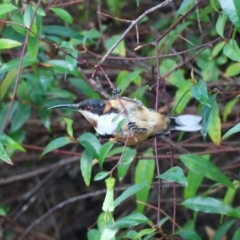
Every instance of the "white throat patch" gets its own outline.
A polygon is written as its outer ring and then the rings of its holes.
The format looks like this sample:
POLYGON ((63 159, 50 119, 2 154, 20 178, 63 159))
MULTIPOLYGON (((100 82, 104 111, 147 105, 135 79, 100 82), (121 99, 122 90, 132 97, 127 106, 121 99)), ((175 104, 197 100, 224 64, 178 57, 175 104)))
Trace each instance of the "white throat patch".
POLYGON ((94 125, 94 127, 96 131, 99 135, 113 135, 113 134, 117 128, 120 121, 124 119, 125 117, 116 113, 113 112, 109 114, 100 115, 100 116, 91 112, 83 110, 79 112, 91 123, 91 119, 97 123, 96 128, 94 125), (114 122, 113 119, 118 116, 118 118, 114 122))

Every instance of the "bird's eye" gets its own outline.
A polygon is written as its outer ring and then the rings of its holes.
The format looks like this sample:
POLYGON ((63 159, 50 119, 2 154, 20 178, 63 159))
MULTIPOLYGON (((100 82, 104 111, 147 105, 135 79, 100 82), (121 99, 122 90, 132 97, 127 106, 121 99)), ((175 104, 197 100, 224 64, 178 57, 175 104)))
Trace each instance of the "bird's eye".
POLYGON ((88 111, 91 110, 91 106, 87 105, 89 106, 86 106, 86 110, 88 111))

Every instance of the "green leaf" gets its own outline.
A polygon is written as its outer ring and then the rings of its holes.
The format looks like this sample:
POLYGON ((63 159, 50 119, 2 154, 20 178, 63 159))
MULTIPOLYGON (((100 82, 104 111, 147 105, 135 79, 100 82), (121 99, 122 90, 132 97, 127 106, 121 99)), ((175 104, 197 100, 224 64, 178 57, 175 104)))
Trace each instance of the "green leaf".
MULTIPOLYGON (((134 180, 135 184, 148 183, 150 183, 147 186, 139 191, 136 192, 136 197, 138 201, 145 202, 147 201, 151 187, 150 185, 152 182, 154 177, 155 163, 154 155, 152 149, 150 148, 144 153, 143 158, 143 159, 138 160, 137 165, 135 171, 135 176, 134 180), (152 159, 144 159, 144 157, 152 157, 152 159)), ((143 204, 137 203, 137 209, 140 213, 144 212, 145 205, 143 204)))
POLYGON ((98 98, 96 99, 100 98, 99 94, 94 91, 83 79, 79 78, 70 78, 68 79, 71 84, 79 90, 85 95, 91 98, 98 98))
POLYGON ((97 173, 95 177, 94 176, 94 181, 98 181, 103 179, 107 177, 108 175, 109 177, 110 172, 104 171, 97 173))
POLYGON ((224 39, 225 38, 224 33, 225 26, 227 18, 227 15, 224 13, 220 13, 218 17, 218 19, 216 25, 216 30, 219 35, 224 39))
POLYGON ((123 93, 133 81, 140 76, 143 71, 143 70, 138 68, 133 71, 131 72, 123 72, 126 74, 119 74, 117 77, 116 82, 117 88, 121 89, 121 93, 123 93))
POLYGON ((240 63, 232 63, 234 64, 230 64, 226 70, 226 71, 224 75, 228 77, 230 77, 238 75, 240 72, 240 63))
POLYGON ((227 232, 232 226, 235 222, 235 220, 230 220, 230 221, 223 223, 217 230, 211 240, 216 240, 223 239, 224 236, 227 232))
MULTIPOLYGON (((19 58, 17 59, 11 60, 6 63, 3 64, 0 68, 0 74, 7 72, 14 69, 17 69, 19 66, 20 59, 19 58)), ((35 59, 32 59, 28 57, 24 57, 22 68, 24 68, 32 65, 37 62, 35 59)))
POLYGON ((211 116, 212 107, 216 101, 216 94, 214 94, 209 97, 210 101, 211 108, 205 105, 204 105, 202 109, 201 114, 203 118, 203 129, 201 131, 202 136, 205 138, 207 134, 207 127, 208 129, 210 114, 211 116))
POLYGON ((99 141, 95 135, 91 133, 83 133, 78 139, 79 143, 85 147, 90 153, 92 153, 95 158, 99 159, 99 155, 101 147, 101 145, 99 141))
POLYGON ((212 58, 215 58, 218 54, 222 52, 222 50, 226 43, 225 41, 220 41, 222 42, 217 43, 213 48, 211 55, 212 58))
POLYGON ((4 161, 9 164, 12 165, 13 165, 13 164, 7 153, 4 148, 1 142, 0 145, 0 160, 4 161))
POLYGON ((223 121, 226 121, 228 116, 232 111, 234 106, 235 106, 238 101, 238 98, 234 98, 236 99, 233 99, 226 104, 224 109, 223 112, 223 121))
POLYGON ((50 142, 45 148, 40 157, 40 158, 46 154, 54 150, 62 147, 73 142, 72 141, 69 137, 60 137, 50 142))
POLYGON ((149 234, 157 232, 156 231, 156 229, 154 228, 146 228, 141 230, 137 233, 137 234, 134 239, 142 239, 142 237, 149 234))
POLYGON ((232 240, 239 240, 240 238, 240 228, 238 228, 235 232, 233 236, 232 240))
POLYGON ((182 15, 186 13, 186 12, 190 7, 194 1, 192 0, 183 0, 182 3, 179 8, 177 12, 178 15, 182 15))
POLYGON ((14 132, 21 128, 23 125, 29 118, 31 114, 31 106, 29 105, 19 105, 19 106, 16 112, 13 116, 12 121, 10 132, 14 132))
POLYGON ((240 17, 238 16, 239 10, 240 12, 239 8, 237 11, 236 7, 238 4, 238 8, 239 6, 239 2, 232 0, 219 0, 220 5, 223 10, 227 15, 230 20, 237 29, 239 32, 240 30, 240 17), (236 5, 233 3, 237 3, 236 5))
POLYGON ((217 182, 225 185, 232 188, 233 187, 231 182, 230 181, 213 163, 202 157, 194 154, 186 154, 180 156, 180 160, 184 163, 185 166, 196 174, 198 174, 205 177, 217 182))
POLYGON ((99 230, 95 229, 90 229, 87 233, 87 239, 90 240, 99 240, 101 235, 100 234, 99 230))
POLYGON ((0 143, 6 146, 20 151, 25 152, 25 150, 21 145, 11 138, 5 134, 4 133, 0 133, 0 143))
POLYGON ((225 139, 234 134, 240 131, 240 123, 239 123, 233 127, 226 132, 223 136, 222 139, 225 139))
POLYGON ((46 34, 60 36, 65 37, 78 39, 82 41, 83 39, 83 35, 82 35, 76 31, 71 28, 63 26, 54 25, 46 26, 46 24, 43 28, 43 34, 46 34))
POLYGON ((164 180, 178 183, 184 186, 188 186, 188 183, 186 177, 184 175, 182 168, 181 168, 177 166, 173 167, 172 167, 163 173, 157 176, 157 178, 163 179, 164 180))
MULTIPOLYGON (((196 196, 197 191, 200 185, 204 178, 204 176, 197 174, 196 175, 193 171, 189 170, 187 176, 187 178, 188 186, 184 188, 184 199, 192 198, 192 197, 196 196)), ((203 157, 207 160, 209 161, 209 155, 204 155, 206 156, 201 156, 203 157)))
POLYGON ((0 15, 2 15, 6 13, 10 13, 9 12, 19 9, 17 7, 11 4, 0 4, 0 15))
POLYGON ((101 148, 99 154, 99 162, 101 169, 103 164, 105 160, 105 159, 107 156, 112 147, 113 147, 114 143, 115 142, 108 142, 104 144, 101 148))
POLYGON ((84 150, 80 159, 80 169, 86 185, 89 186, 90 184, 91 175, 92 167, 92 163, 93 157, 91 153, 86 150, 84 150))
POLYGON ((124 177, 126 174, 128 170, 131 165, 131 164, 135 157, 137 152, 136 149, 133 149, 126 147, 122 157, 121 163, 122 164, 118 165, 117 169, 119 181, 121 181, 124 177))
POLYGON ((115 228, 119 229, 122 228, 126 228, 136 226, 140 224, 152 224, 152 222, 144 215, 140 213, 134 212, 129 215, 118 220, 114 223, 110 225, 109 224, 109 228, 115 228))
POLYGON ((73 127, 72 129, 73 120, 72 119, 64 118, 63 118, 67 125, 67 132, 71 138, 72 136, 73 138, 73 127))
POLYGON ((176 235, 180 235, 183 239, 190 240, 201 240, 200 236, 193 230, 191 229, 183 229, 185 230, 181 230, 177 231, 176 235))
POLYGON ((128 198, 136 193, 142 189, 147 186, 149 186, 149 183, 138 183, 140 184, 135 184, 126 189, 119 197, 115 199, 114 204, 115 204, 115 208, 121 203, 128 198))
POLYGON ((170 218, 171 217, 165 217, 163 218, 162 218, 158 224, 158 227, 162 227, 166 221, 167 222, 170 218))
POLYGON ((38 33, 36 21, 36 18, 32 19, 34 12, 33 8, 29 5, 27 5, 27 6, 24 13, 23 18, 23 22, 26 27, 30 28, 31 25, 31 29, 30 36, 33 37, 34 37, 34 35, 32 32, 33 32, 37 34, 38 33))
MULTIPOLYGON (((112 54, 116 54, 121 56, 124 57, 126 56, 126 51, 125 42, 123 39, 116 47, 112 52, 112 54)), ((105 43, 106 49, 109 50, 112 46, 113 45, 119 40, 120 36, 121 35, 113 35, 113 36, 106 40, 105 43)))
POLYGON ((10 92, 9 89, 14 81, 16 77, 17 73, 17 69, 15 70, 9 71, 5 76, 1 82, 0 95, 0 99, 2 100, 7 93, 10 92))
POLYGON ((0 49, 9 49, 23 45, 22 44, 22 43, 11 39, 1 38, 0 39, 0 49))
POLYGON ((223 49, 223 53, 229 58, 234 61, 240 62, 240 50, 236 41, 232 39, 230 39, 229 42, 227 42, 223 49))
POLYGON ((201 103, 204 105, 211 107, 210 106, 210 101, 208 95, 206 81, 202 80, 198 81, 196 85, 195 83, 191 88, 191 92, 194 98, 195 98, 201 103))
POLYGON ((61 8, 50 8, 50 10, 57 14, 60 18, 70 24, 74 23, 73 22, 73 19, 71 15, 65 10, 61 8))
POLYGON ((219 108, 217 102, 215 101, 211 107, 212 107, 211 110, 210 115, 208 121, 208 125, 207 127, 208 133, 210 136, 212 140, 216 145, 220 145, 221 143, 221 125, 219 113, 219 108))
POLYGON ((44 127, 48 130, 50 130, 50 122, 49 111, 46 109, 39 109, 38 114, 40 117, 43 123, 44 127))
POLYGON ((38 54, 39 52, 39 48, 40 42, 38 38, 34 36, 35 37, 29 37, 27 47, 29 57, 33 59, 37 59, 38 54))
POLYGON ((224 214, 224 215, 236 217, 237 215, 237 214, 234 209, 229 206, 225 204, 221 201, 211 197, 202 197, 198 196, 193 198, 188 199, 181 203, 185 207, 198 212, 198 211, 207 213, 211 213, 224 214))

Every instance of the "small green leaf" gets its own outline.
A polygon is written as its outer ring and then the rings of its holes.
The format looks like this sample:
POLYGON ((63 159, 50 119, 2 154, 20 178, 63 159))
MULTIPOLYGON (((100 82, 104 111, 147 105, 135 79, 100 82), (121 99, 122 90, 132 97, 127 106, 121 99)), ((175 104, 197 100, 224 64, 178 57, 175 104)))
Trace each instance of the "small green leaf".
MULTIPOLYGON (((18 58, 16 59, 15 59, 8 61, 9 62, 3 64, 0 68, 0 74, 7 72, 14 69, 17 69, 19 66, 20 59, 18 58)), ((31 59, 30 57, 24 57, 22 68, 24 68, 32 65, 37 62, 35 59, 31 59)))
POLYGON ((133 71, 131 72, 124 72, 124 74, 119 74, 116 80, 116 82, 117 88, 121 89, 121 93, 122 93, 127 89, 129 85, 133 82, 140 76, 143 71, 143 70, 138 68, 133 71))
POLYGON ((115 142, 108 142, 104 144, 101 148, 99 154, 99 163, 102 168, 103 162, 104 164, 105 159, 107 156, 112 147, 113 147, 114 143, 115 142))
POLYGON ((72 136, 73 138, 73 127, 72 129, 73 120, 72 119, 64 118, 63 118, 67 125, 67 132, 71 138, 72 136))
POLYGON ((228 77, 230 77, 238 75, 240 72, 240 63, 234 63, 230 64, 226 70, 225 74, 224 75, 228 77))
POLYGON ((205 177, 217 182, 225 185, 232 188, 233 187, 231 182, 230 181, 213 163, 202 157, 195 154, 185 154, 180 156, 180 160, 184 163, 185 166, 196 174, 198 174, 205 177))
POLYGON ((217 230, 211 240, 216 240, 223 239, 225 234, 227 233, 227 232, 232 226, 235 222, 237 220, 231 220, 229 221, 228 221, 222 224, 217 230))
MULTIPOLYGON (((125 42, 123 39, 116 47, 112 52, 112 54, 116 54, 121 56, 124 57, 126 56, 126 51, 125 42)), ((106 40, 105 43, 106 49, 109 50, 112 46, 113 45, 119 40, 120 36, 118 35, 113 35, 113 36, 106 40)))
POLYGON ((201 113, 202 118, 203 116, 203 130, 202 128, 201 133, 204 139, 205 137, 206 139, 208 124, 209 126, 209 119, 211 114, 212 108, 214 104, 216 101, 216 94, 214 94, 209 97, 210 101, 210 106, 212 107, 209 107, 205 105, 203 107, 201 113))
POLYGON ((31 114, 31 107, 32 106, 24 104, 26 105, 19 105, 19 106, 16 112, 13 116, 12 118, 12 122, 10 132, 15 132, 22 127, 24 123, 28 120, 31 114))
POLYGON ((0 15, 2 15, 6 13, 8 13, 14 10, 15 10, 19 9, 15 6, 11 4, 0 4, 0 15))
POLYGON ((116 207, 125 200, 136 193, 142 189, 147 186, 149 186, 149 183, 138 183, 140 184, 135 184, 126 189, 119 197, 115 199, 115 207, 116 207))
POLYGON ((38 114, 40 117, 43 123, 44 127, 48 130, 50 130, 50 124, 51 126, 50 122, 49 111, 46 109, 39 109, 38 114))
POLYGON ((57 14, 60 18, 70 24, 74 23, 73 22, 73 19, 71 15, 65 10, 61 8, 50 8, 50 10, 57 14))
POLYGON ((218 19, 216 25, 216 30, 219 35, 224 39, 225 38, 224 33, 225 26, 227 18, 227 15, 224 13, 220 13, 218 17, 218 19))
POLYGON ((229 42, 227 42, 223 49, 223 53, 229 58, 234 61, 240 62, 240 50, 236 41, 232 39, 230 39, 229 42))
POLYGON ((194 230, 190 229, 185 229, 177 231, 176 235, 180 235, 183 239, 194 240, 201 240, 201 238, 194 230))
MULTIPOLYGON (((196 196, 197 191, 204 178, 204 176, 197 174, 196 175, 193 171, 189 170, 187 174, 187 178, 188 186, 184 188, 184 199, 192 198, 192 197, 196 196)), ((201 156, 203 157, 209 161, 209 155, 204 155, 206 156, 201 156)))
POLYGON ((73 142, 72 141, 70 138, 66 137, 61 137, 59 138, 58 138, 50 142, 45 148, 40 157, 40 158, 46 154, 52 151, 62 147, 73 142))
POLYGON ((94 176, 94 181, 98 181, 103 179, 107 177, 108 175, 109 177, 110 172, 104 171, 97 173, 95 177, 94 176))
POLYGON ((121 160, 121 163, 122 164, 118 165, 117 170, 119 181, 121 181, 124 177, 126 174, 130 166, 136 155, 136 149, 133 149, 126 147, 121 160))
POLYGON ((22 44, 22 43, 11 39, 1 38, 0 41, 0 49, 9 49, 23 45, 22 44))
POLYGON ((92 162, 93 158, 92 154, 86 150, 84 150, 80 159, 80 169, 86 185, 89 186, 91 177, 92 166, 92 162))
POLYGON ((142 237, 152 233, 155 233, 156 231, 156 229, 154 228, 147 228, 140 230, 137 235, 136 235, 134 239, 144 239, 142 237))
POLYGON ((79 90, 80 90, 80 92, 87 96, 91 98, 100 98, 99 94, 94 91, 83 79, 79 78, 70 78, 68 79, 71 84, 79 90))
POLYGON ((90 229, 87 233, 87 239, 90 240, 99 240, 101 235, 100 234, 99 230, 95 229, 90 229))
POLYGON ((157 176, 157 178, 158 178, 169 181, 178 183, 184 186, 188 186, 188 183, 186 177, 184 175, 182 168, 181 168, 177 166, 173 167, 172 167, 163 173, 157 176))
POLYGON ((234 98, 236 99, 233 99, 228 102, 227 103, 225 106, 224 110, 223 111, 223 121, 226 121, 228 117, 228 116, 232 111, 234 106, 235 106, 239 99, 238 98, 234 98))
POLYGON ((109 228, 113 228, 118 229, 123 228, 127 228, 139 225, 140 224, 147 224, 151 225, 152 223, 146 216, 140 213, 134 212, 129 215, 118 220, 114 223, 109 225, 109 228))
POLYGON ((101 147, 101 145, 99 141, 95 135, 91 133, 83 133, 78 139, 79 143, 85 147, 90 153, 92 153, 95 158, 99 159, 99 155, 101 147))
POLYGON ((210 136, 212 140, 216 145, 220 145, 221 143, 221 125, 219 113, 219 108, 217 102, 215 101, 212 106, 210 114, 208 121, 208 125, 207 127, 208 133, 210 136))
POLYGON ((129 215, 118 220, 114 223, 110 225, 109 224, 109 228, 115 228, 119 229, 122 228, 126 228, 136 226, 140 224, 152 224, 152 222, 144 215, 140 213, 134 212, 129 215))
POLYGON ((5 134, 4 133, 0 133, 0 143, 4 145, 13 149, 19 150, 20 151, 25 152, 25 150, 21 145, 11 138, 5 134))
POLYGON ((8 72, 7 73, 4 77, 1 82, 0 94, 0 98, 1 100, 5 98, 4 97, 9 91, 9 89, 13 83, 16 77, 17 73, 17 69, 13 70, 8 72))
POLYGON ((178 15, 182 15, 186 13, 186 12, 190 7, 194 1, 192 0, 183 0, 182 3, 179 8, 177 12, 178 15))
MULTIPOLYGON (((153 148, 149 148, 145 153, 144 152, 143 159, 138 160, 137 165, 135 171, 135 175, 134 180, 135 184, 145 183, 147 182, 150 184, 149 185, 139 191, 136 192, 136 197, 138 201, 145 202, 147 201, 149 194, 151 188, 150 183, 152 183, 154 177, 155 163, 154 155, 152 149, 153 148), (152 157, 152 159, 144 159, 144 157, 152 157)), ((143 204, 137 203, 137 208, 138 212, 143 213, 145 208, 145 205, 143 204)))
POLYGON ((227 15, 230 20, 239 32, 240 30, 240 16, 238 16, 239 11, 240 12, 239 8, 237 11, 236 7, 237 5, 239 6, 238 2, 233 0, 219 0, 220 5, 223 10, 227 15), (236 5, 233 3, 237 3, 236 5))
POLYGON ((13 165, 13 164, 7 153, 4 148, 1 142, 0 145, 0 160, 4 161, 9 164, 12 165, 13 165))
POLYGON ((224 214, 224 215, 236 217, 237 215, 237 214, 234 209, 229 206, 225 204, 221 201, 211 197, 202 197, 198 196, 193 198, 188 199, 181 203, 184 206, 194 211, 198 211, 207 213, 211 213, 224 214))
POLYGON ((240 131, 240 123, 239 123, 233 127, 226 132, 223 136, 222 139, 225 139, 234 134, 240 131))
POLYGON ((240 228, 238 228, 235 232, 233 236, 232 240, 239 240, 240 238, 240 228))
POLYGON ((158 225, 159 227, 164 226, 162 225, 170 219, 170 217, 169 217, 165 217, 161 219, 158 225))
POLYGON ((202 80, 201 80, 196 83, 198 84, 194 84, 191 88, 191 92, 194 98, 195 98, 201 103, 204 105, 211 107, 210 106, 210 101, 208 96, 207 87, 206 81, 202 80))

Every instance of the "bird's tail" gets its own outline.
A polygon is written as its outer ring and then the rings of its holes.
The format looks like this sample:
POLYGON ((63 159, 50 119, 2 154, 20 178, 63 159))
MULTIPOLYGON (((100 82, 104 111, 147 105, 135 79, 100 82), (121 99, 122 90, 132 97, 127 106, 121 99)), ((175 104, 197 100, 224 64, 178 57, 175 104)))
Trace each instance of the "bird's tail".
POLYGON ((170 130, 174 130, 192 132, 201 130, 203 126, 202 127, 201 120, 202 122, 202 117, 198 115, 185 114, 187 115, 174 116, 170 116, 171 123, 170 126, 170 130))

